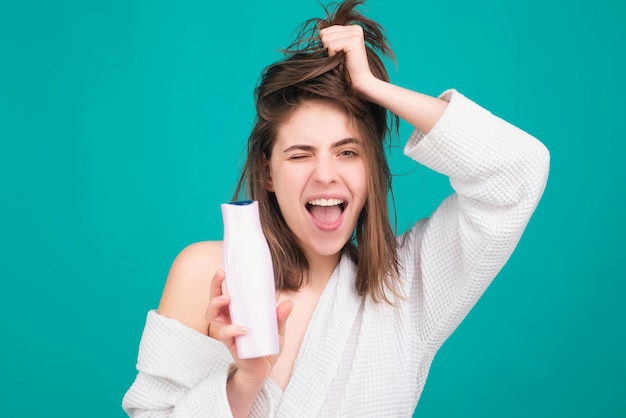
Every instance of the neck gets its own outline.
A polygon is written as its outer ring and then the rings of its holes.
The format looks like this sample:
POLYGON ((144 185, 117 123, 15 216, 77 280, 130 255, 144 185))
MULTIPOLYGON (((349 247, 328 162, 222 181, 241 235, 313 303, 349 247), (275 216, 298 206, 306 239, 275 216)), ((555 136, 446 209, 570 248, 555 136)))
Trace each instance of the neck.
POLYGON ((338 253, 330 256, 306 255, 309 263, 308 284, 311 288, 316 288, 323 289, 326 285, 329 279, 339 262, 342 253, 338 253))

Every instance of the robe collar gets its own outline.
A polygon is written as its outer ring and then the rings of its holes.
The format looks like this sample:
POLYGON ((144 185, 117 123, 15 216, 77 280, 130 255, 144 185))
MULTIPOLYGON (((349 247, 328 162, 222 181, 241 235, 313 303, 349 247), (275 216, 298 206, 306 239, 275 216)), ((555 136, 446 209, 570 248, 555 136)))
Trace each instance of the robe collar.
MULTIPOLYGON (((317 416, 328 395, 328 391, 339 367, 355 321, 364 298, 358 295, 355 287, 356 267, 348 255, 344 254, 331 276, 316 306, 306 331, 296 359, 290 380, 282 395, 276 411, 276 417, 317 416)), ((277 385, 270 390, 277 395, 281 393, 277 385)))

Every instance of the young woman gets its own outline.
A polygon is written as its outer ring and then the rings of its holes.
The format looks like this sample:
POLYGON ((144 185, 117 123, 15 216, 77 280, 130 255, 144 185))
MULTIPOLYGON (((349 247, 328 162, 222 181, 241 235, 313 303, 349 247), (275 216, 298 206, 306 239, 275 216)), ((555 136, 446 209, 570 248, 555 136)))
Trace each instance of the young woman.
POLYGON ((257 119, 249 140, 247 159, 237 192, 259 202, 262 224, 273 256, 277 294, 277 315, 282 350, 278 356, 242 360, 236 356, 235 337, 246 333, 245 324, 232 324, 228 311, 229 297, 222 289, 221 242, 201 242, 185 248, 173 263, 158 310, 149 312, 139 351, 138 376, 124 398, 123 407, 130 416, 349 417, 412 416, 436 351, 460 323, 510 256, 543 192, 548 173, 549 155, 542 143, 450 89, 437 99, 390 84, 378 53, 390 53, 379 26, 354 10, 362 1, 347 0, 324 20, 314 20, 282 60, 265 69, 256 92, 257 119), (384 140, 390 129, 387 109, 416 128, 406 144, 405 155, 448 176, 455 191, 435 212, 398 238, 393 235, 386 206, 391 174, 384 154, 384 140))

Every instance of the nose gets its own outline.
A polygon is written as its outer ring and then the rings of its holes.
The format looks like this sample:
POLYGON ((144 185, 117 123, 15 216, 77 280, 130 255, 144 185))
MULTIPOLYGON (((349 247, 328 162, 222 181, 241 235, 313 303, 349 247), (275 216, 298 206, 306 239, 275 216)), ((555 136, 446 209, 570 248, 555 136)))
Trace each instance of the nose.
POLYGON ((329 184, 335 182, 337 178, 337 173, 334 161, 330 158, 324 158, 319 158, 315 167, 313 175, 315 180, 320 183, 329 184))

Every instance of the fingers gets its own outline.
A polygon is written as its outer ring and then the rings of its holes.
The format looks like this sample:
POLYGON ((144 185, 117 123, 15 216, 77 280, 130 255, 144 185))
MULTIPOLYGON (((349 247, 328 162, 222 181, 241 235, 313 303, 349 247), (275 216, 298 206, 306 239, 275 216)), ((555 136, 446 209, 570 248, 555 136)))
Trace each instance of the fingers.
POLYGON ((332 26, 320 30, 320 36, 323 45, 328 51, 330 58, 340 52, 345 53, 345 62, 350 78, 351 85, 354 90, 366 97, 374 84, 378 81, 371 71, 364 39, 364 32, 362 27, 358 25, 352 25, 348 26, 332 26))
POLYGON ((218 335, 219 340, 232 352, 235 348, 235 337, 242 336, 247 333, 247 328, 240 326, 231 324, 220 328, 218 335))
POLYGON ((346 26, 338 25, 334 25, 320 30, 320 34, 322 38, 331 36, 339 34, 342 36, 349 35, 355 35, 359 36, 363 39, 363 28, 359 25, 344 25, 346 26))
POLYGON ((230 297, 227 295, 221 295, 211 299, 208 306, 206 314, 207 319, 210 323, 218 326, 222 326, 226 325, 230 323, 230 315, 228 306, 230 302, 230 297))
POLYGON ((222 288, 225 277, 224 271, 222 269, 218 269, 215 273, 212 279, 210 287, 210 298, 212 299, 217 296, 219 296, 223 294, 222 288))
POLYGON ((230 302, 229 294, 223 293, 222 286, 224 279, 224 273, 222 270, 218 270, 213 277, 211 284, 211 295, 208 307, 207 306, 206 317, 210 324, 220 327, 230 324, 230 314, 228 306, 230 302))
POLYGON ((285 336, 285 328, 286 322, 292 310, 293 306, 293 302, 290 300, 285 300, 278 305, 276 309, 278 326, 278 332, 280 336, 285 336))
POLYGON ((328 49, 329 56, 332 56, 339 52, 344 52, 347 54, 364 47, 364 37, 362 27, 358 25, 342 26, 336 26, 338 25, 325 28, 320 31, 320 36, 324 47, 328 49))

